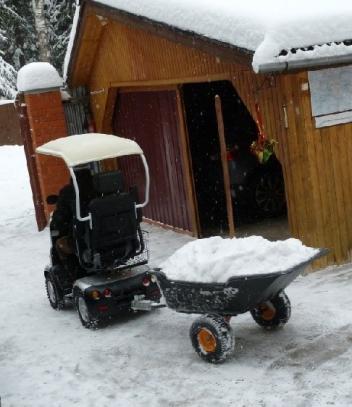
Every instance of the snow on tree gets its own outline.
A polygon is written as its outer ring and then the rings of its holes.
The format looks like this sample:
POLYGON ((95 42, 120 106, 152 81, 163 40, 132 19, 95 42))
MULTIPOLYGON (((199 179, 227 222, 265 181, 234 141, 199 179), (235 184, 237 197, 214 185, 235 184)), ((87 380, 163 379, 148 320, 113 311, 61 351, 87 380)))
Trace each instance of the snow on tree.
POLYGON ((3 97, 9 99, 14 99, 16 94, 16 81, 17 73, 15 69, 9 64, 0 56, 0 99, 2 95, 3 97))
POLYGON ((38 60, 37 39, 37 33, 35 28, 33 8, 31 2, 27 0, 0 0, 0 29, 6 38, 5 44, 1 48, 3 51, 3 59, 17 70, 24 64, 38 60))
POLYGON ((0 96, 13 98, 15 94, 17 70, 22 66, 27 63, 37 59, 36 34, 33 24, 33 15, 31 6, 27 0, 0 0, 0 92, 0 96))
POLYGON ((51 52, 50 59, 50 63, 56 67, 61 74, 62 72, 62 67, 65 54, 69 38, 70 31, 72 26, 72 22, 75 9, 75 0, 44 0, 45 14, 47 25, 48 41, 51 52))
POLYGON ((5 34, 5 31, 0 29, 0 100, 2 96, 8 99, 13 99, 15 95, 16 91, 16 71, 13 66, 6 62, 3 58, 4 53, 2 50, 6 48, 7 38, 5 34))
POLYGON ((75 7, 75 0, 0 0, 0 75, 0 97, 13 95, 16 73, 25 64, 36 61, 49 62, 57 68, 61 74, 62 67, 71 28, 75 7))

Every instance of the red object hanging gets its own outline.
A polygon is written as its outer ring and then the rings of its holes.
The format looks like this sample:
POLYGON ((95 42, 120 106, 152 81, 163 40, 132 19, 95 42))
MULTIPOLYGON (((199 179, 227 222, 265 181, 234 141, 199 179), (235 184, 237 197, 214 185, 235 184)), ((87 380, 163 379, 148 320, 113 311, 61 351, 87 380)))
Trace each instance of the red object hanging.
POLYGON ((265 133, 264 128, 263 122, 260 110, 259 105, 258 103, 255 103, 256 116, 256 121, 258 129, 258 138, 257 145, 261 147, 264 147, 265 142, 267 139, 267 137, 265 133))
POLYGON ((267 136, 265 132, 262 118, 258 102, 255 105, 256 117, 256 121, 258 129, 258 136, 257 140, 252 142, 251 149, 252 153, 256 155, 258 159, 261 164, 265 164, 269 159, 274 152, 274 147, 277 142, 274 139, 268 140, 267 136))

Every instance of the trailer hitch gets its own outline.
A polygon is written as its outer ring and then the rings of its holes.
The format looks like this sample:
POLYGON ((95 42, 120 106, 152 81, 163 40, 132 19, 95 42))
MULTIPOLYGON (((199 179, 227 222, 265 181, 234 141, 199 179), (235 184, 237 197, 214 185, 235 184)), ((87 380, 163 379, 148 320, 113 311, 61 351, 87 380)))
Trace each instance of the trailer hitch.
POLYGON ((145 299, 145 295, 135 295, 133 300, 131 304, 131 309, 134 311, 150 311, 153 309, 162 308, 166 307, 166 304, 162 303, 153 302, 153 301, 145 299))

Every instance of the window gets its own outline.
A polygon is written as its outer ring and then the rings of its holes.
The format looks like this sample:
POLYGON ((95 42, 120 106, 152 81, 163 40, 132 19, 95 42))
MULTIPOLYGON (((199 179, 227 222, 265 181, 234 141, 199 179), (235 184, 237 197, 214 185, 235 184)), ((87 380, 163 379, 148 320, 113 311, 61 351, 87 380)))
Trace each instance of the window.
POLYGON ((348 67, 333 68, 308 72, 311 95, 312 115, 315 117, 316 127, 319 128, 352 122, 352 66, 346 66, 348 67))

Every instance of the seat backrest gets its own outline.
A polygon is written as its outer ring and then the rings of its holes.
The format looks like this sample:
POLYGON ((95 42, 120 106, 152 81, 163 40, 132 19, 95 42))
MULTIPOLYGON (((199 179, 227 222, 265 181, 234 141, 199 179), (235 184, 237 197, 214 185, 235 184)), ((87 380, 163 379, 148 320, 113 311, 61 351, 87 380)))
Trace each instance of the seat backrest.
POLYGON ((79 189, 80 199, 81 212, 81 216, 87 216, 88 212, 88 205, 91 200, 96 196, 96 193, 93 186, 93 181, 91 173, 89 169, 85 168, 84 169, 76 170, 75 173, 79 189))
POLYGON ((122 193, 118 195, 109 195, 93 199, 89 205, 89 209, 92 218, 91 247, 94 251, 100 251, 106 249, 111 249, 122 246, 136 240, 138 224, 136 217, 135 203, 132 197, 127 193, 122 193))
POLYGON ((98 173, 93 176, 93 182, 94 188, 97 193, 101 195, 105 195, 121 193, 123 190, 123 176, 121 171, 109 171, 111 172, 98 173))

